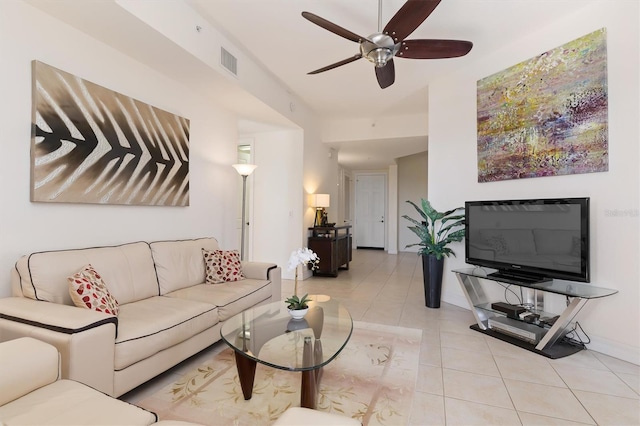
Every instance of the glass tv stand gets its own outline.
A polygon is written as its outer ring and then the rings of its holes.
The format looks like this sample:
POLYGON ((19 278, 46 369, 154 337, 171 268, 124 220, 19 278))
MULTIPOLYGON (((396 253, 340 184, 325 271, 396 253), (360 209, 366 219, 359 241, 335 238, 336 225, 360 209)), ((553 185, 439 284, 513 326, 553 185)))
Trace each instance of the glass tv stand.
POLYGON ((584 349, 584 345, 571 343, 563 339, 567 328, 573 319, 589 300, 613 295, 619 291, 582 283, 565 281, 521 282, 489 275, 482 268, 467 268, 469 269, 454 270, 477 323, 470 326, 472 329, 553 359, 565 357, 584 349), (524 306, 527 312, 534 314, 535 322, 526 321, 516 314, 504 312, 496 307, 494 302, 503 302, 504 300, 496 296, 498 290, 508 292, 511 286, 515 286, 514 291, 519 291, 522 296, 520 306, 524 306), (544 293, 555 293, 567 297, 568 304, 560 316, 544 311, 544 293))

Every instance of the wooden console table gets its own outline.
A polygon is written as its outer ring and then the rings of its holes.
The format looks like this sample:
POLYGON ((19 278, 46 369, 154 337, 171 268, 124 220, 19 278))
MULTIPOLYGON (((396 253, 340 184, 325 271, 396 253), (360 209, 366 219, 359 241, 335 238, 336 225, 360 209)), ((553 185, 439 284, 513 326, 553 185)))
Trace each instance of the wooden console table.
POLYGON ((308 229, 311 233, 308 239, 308 247, 319 256, 320 261, 317 269, 313 271, 313 275, 327 275, 336 277, 339 269, 349 270, 349 263, 352 259, 352 241, 350 231, 351 225, 346 226, 330 227, 313 227, 308 229))

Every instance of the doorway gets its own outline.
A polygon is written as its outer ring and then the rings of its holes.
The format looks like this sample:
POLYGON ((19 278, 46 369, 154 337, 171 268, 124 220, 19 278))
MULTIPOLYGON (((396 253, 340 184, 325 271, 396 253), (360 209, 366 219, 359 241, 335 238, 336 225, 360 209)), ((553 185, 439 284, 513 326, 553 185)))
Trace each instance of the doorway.
POLYGON ((382 173, 376 173, 372 174, 358 174, 356 177, 356 192, 355 196, 356 200, 355 228, 356 246, 359 249, 377 249, 384 250, 385 246, 385 235, 386 227, 385 223, 386 201, 386 175, 382 173))

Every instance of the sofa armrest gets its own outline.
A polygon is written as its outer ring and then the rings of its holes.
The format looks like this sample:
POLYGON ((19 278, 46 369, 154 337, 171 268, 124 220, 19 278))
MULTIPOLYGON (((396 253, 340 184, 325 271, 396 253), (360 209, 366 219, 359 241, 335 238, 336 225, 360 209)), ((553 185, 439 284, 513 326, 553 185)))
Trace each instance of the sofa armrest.
POLYGON ((281 268, 276 265, 276 264, 264 262, 242 261, 242 267, 244 276, 251 279, 270 280, 272 287, 272 301, 277 301, 281 300, 281 268))
POLYGON ((273 268, 277 268, 276 264, 264 262, 242 261, 242 271, 245 277, 250 279, 254 279, 265 280, 269 279, 269 271, 273 268))
POLYGON ((9 297, 0 299, 0 318, 23 323, 67 334, 72 334, 84 331, 88 329, 111 323, 117 325, 117 317, 106 315, 92 310, 54 303, 42 301, 21 297, 9 297))
POLYGON ((54 346, 29 337, 25 337, 0 343, 0 378, 0 406, 19 398, 33 391, 56 381, 59 377, 59 354, 54 346))
POLYGON ((114 355, 117 318, 86 309, 20 297, 0 298, 0 340, 4 341, 24 337, 31 337, 48 343, 54 346, 61 355, 61 377, 78 381, 110 395, 113 394, 114 355))

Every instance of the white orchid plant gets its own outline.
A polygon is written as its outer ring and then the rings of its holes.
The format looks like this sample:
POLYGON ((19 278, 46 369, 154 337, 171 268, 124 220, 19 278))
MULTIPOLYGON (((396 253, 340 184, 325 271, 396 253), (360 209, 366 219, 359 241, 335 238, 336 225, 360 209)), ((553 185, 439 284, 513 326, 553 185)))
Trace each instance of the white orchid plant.
POLYGON ((312 270, 318 269, 319 259, 318 255, 307 247, 303 247, 291 253, 288 264, 288 268, 290 271, 295 270, 294 287, 294 295, 284 301, 288 304, 288 308, 293 310, 304 309, 308 307, 307 303, 309 300, 307 294, 301 298, 298 298, 298 270, 300 265, 307 265, 312 270))

